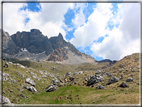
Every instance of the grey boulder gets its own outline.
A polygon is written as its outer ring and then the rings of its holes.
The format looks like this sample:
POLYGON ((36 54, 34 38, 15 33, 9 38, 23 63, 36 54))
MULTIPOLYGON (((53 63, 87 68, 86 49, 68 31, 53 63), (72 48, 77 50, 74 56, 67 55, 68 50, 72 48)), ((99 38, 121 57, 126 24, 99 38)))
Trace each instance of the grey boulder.
POLYGON ((116 76, 112 76, 109 81, 108 81, 106 85, 110 85, 111 84, 119 81, 119 80, 116 76))
POLYGON ((67 72, 65 76, 65 77, 71 75, 71 72, 67 72))
POLYGON ((102 76, 98 75, 93 75, 95 76, 90 76, 90 78, 87 82, 87 86, 93 85, 94 84, 105 80, 102 76))
POLYGON ((46 88, 46 92, 50 92, 55 91, 58 87, 59 86, 53 85, 48 85, 46 88))
POLYGON ((24 81, 27 83, 32 84, 30 85, 35 86, 35 82, 30 78, 28 78, 24 81))
POLYGON ((129 87, 127 83, 126 82, 122 82, 119 86, 119 87, 126 88, 124 87, 129 87))
POLYGON ((103 89, 105 88, 101 85, 97 85, 96 88, 97 89, 103 89))
POLYGON ((0 95, 0 104, 9 104, 6 106, 10 105, 8 106, 14 107, 14 104, 10 102, 10 100, 6 97, 0 95))
POLYGON ((37 92, 36 88, 30 85, 24 87, 26 88, 26 89, 32 92, 37 92))
POLYGON ((133 78, 130 77, 126 79, 126 82, 130 82, 133 81, 133 78))

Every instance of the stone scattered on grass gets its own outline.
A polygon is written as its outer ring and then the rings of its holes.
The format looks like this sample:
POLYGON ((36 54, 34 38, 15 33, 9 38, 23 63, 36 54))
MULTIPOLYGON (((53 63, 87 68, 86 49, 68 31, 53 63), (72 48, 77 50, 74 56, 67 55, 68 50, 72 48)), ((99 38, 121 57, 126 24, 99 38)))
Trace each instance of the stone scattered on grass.
POLYGON ((97 85, 96 88, 97 89, 103 89, 105 88, 101 85, 97 85))
POLYGON ((112 76, 109 81, 108 81, 106 85, 110 85, 111 84, 119 81, 119 80, 116 76, 112 76))
POLYGON ((93 85, 93 84, 104 81, 105 80, 102 76, 98 75, 93 75, 95 76, 90 76, 90 78, 87 82, 87 86, 93 85))
POLYGON ((30 85, 26 85, 28 86, 23 87, 32 92, 37 92, 36 88, 30 85))
POLYGON ((10 100, 6 97, 0 95, 0 104, 8 104, 7 107, 8 105, 14 107, 14 104, 10 102, 10 100))
POLYGON ((129 87, 127 83, 126 82, 122 82, 119 86, 119 87, 126 88, 124 87, 129 87))
POLYGON ((51 84, 50 86, 49 84, 46 88, 46 92, 51 92, 57 90, 58 86, 51 84))
POLYGON ((35 82, 30 78, 28 78, 24 81, 27 83, 32 84, 30 85, 35 86, 35 82))
POLYGON ((126 79, 126 82, 130 82, 133 81, 133 78, 130 77, 126 79))

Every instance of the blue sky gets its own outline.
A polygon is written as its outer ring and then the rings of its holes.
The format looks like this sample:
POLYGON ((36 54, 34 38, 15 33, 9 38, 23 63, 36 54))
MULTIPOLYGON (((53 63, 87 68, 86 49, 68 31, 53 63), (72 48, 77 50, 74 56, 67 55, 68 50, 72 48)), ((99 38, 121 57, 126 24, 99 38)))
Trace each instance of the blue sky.
MULTIPOLYGON (((74 23, 73 25, 72 19, 76 18, 75 17, 75 13, 73 9, 69 9, 65 15, 64 16, 65 20, 64 21, 67 26, 71 28, 72 27, 74 27, 74 23)), ((83 12, 85 15, 85 22, 89 21, 88 20, 88 18, 93 11, 93 7, 97 6, 96 5, 96 3, 84 3, 85 6, 86 4, 85 10, 84 8, 83 12)), ((29 9, 31 11, 35 11, 33 12, 38 11, 36 12, 40 11, 41 8, 38 8, 37 5, 40 6, 40 3, 28 3, 26 7, 22 7, 21 10, 23 9, 24 10, 29 9)), ((85 49, 82 49, 82 47, 76 47, 80 52, 85 53, 89 55, 92 55, 93 52, 90 50, 90 46, 86 46, 85 49)), ((65 36, 68 41, 70 41, 74 36, 73 34, 75 30, 75 28, 74 28, 70 31, 67 31, 67 32, 66 36, 65 36)), ((117 8, 117 3, 113 3, 113 15, 115 11, 116 13, 118 6, 117 8)), ((112 22, 108 22, 108 26, 106 26, 110 29, 111 29, 115 26, 110 24, 112 22)), ((103 42, 101 41, 105 38, 103 37, 98 38, 100 39, 93 41, 96 42, 103 42)), ((103 60, 103 57, 96 56, 95 59, 98 60, 103 60)), ((30 19, 28 18, 26 18, 25 22, 27 23, 30 19)), ((79 13, 80 8, 79 8, 75 11, 79 13)))
POLYGON ((10 16, 14 19, 10 22, 11 19, 7 18, 7 14, 4 14, 4 29, 11 34, 16 33, 17 30, 21 31, 26 30, 30 31, 30 29, 35 28, 40 30, 43 34, 49 36, 47 37, 57 36, 60 31, 63 35, 65 40, 71 42, 80 52, 88 54, 95 58, 96 60, 109 59, 114 60, 118 60, 126 55, 136 52, 139 52, 139 47, 140 43, 139 39, 139 24, 140 20, 139 17, 140 13, 139 12, 140 6, 136 3, 98 3, 59 3, 61 4, 55 3, 25 3, 17 5, 8 3, 4 5, 4 13, 10 12, 9 10, 13 9, 10 16), (16 25, 11 27, 12 23, 16 25), (10 24, 6 22, 9 20, 10 24), (127 44, 124 42, 127 41, 127 44))

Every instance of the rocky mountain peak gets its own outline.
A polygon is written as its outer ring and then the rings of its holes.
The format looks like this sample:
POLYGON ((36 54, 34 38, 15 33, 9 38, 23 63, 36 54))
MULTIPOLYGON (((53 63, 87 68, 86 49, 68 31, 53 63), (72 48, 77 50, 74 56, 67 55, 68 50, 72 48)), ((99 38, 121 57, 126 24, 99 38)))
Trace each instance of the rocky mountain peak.
POLYGON ((39 31, 41 30, 36 29, 32 29, 30 30, 31 34, 36 35, 41 35, 43 34, 39 31))
POLYGON ((58 36, 59 40, 63 40, 63 37, 61 33, 59 33, 58 36))
POLYGON ((92 60, 90 61, 95 61, 91 56, 89 57, 87 55, 83 54, 76 49, 71 43, 65 41, 62 34, 60 33, 59 32, 58 36, 52 37, 48 39, 47 37, 43 35, 41 31, 37 29, 31 29, 30 32, 23 31, 21 32, 18 31, 17 33, 10 36, 8 37, 10 38, 9 40, 7 39, 4 41, 3 46, 4 53, 10 55, 14 55, 9 57, 17 58, 16 56, 20 56, 18 58, 24 58, 28 57, 30 59, 39 60, 38 56, 41 59, 45 59, 43 58, 48 57, 44 60, 51 61, 62 61, 66 60, 70 61, 75 62, 74 59, 77 59, 78 63, 85 62, 85 60, 88 61, 88 59, 92 60), (23 51, 21 52, 21 48, 22 49, 26 50, 26 53, 23 51), (74 61, 70 60, 72 57, 76 57, 72 60, 74 61), (20 51, 21 53, 20 55, 20 51), (27 53, 29 54, 25 54, 27 53))

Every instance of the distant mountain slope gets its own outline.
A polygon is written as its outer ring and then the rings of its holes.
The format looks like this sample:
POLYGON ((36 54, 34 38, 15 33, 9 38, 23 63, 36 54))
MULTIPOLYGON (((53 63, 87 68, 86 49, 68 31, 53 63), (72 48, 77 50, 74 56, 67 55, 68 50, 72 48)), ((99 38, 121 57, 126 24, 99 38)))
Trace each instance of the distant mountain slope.
POLYGON ((113 62, 109 59, 103 59, 105 60, 97 61, 98 63, 107 62, 113 62))
POLYGON ((31 29, 30 32, 26 32, 24 31, 20 32, 18 31, 17 33, 10 36, 8 33, 4 32, 3 33, 3 49, 4 57, 14 58, 21 59, 35 60, 54 61, 68 64, 81 63, 87 62, 90 63, 94 63, 95 61, 95 59, 88 55, 82 53, 77 50, 70 42, 66 42, 63 38, 62 34, 60 32, 58 36, 55 36, 48 39, 48 37, 43 35, 38 29, 31 29))

